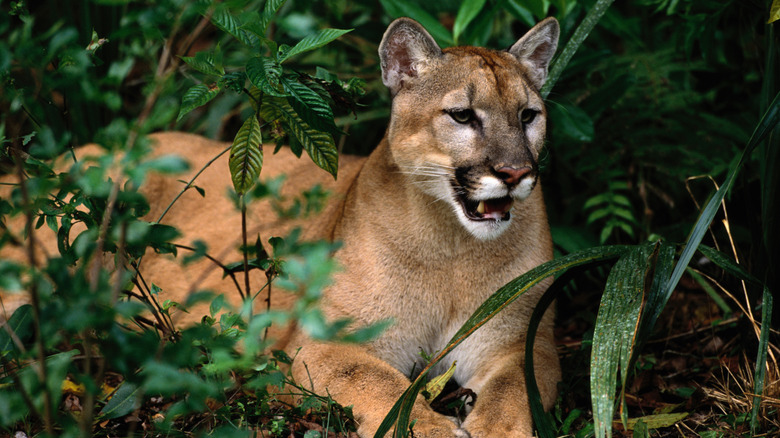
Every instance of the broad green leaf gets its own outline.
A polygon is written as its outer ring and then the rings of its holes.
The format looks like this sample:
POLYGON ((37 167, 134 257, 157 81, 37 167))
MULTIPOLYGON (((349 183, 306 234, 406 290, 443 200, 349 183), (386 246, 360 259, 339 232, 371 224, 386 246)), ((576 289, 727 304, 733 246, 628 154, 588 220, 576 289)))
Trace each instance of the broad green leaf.
POLYGON ((303 121, 293 108, 286 100, 280 99, 268 99, 278 112, 279 116, 283 121, 297 141, 302 145, 316 165, 330 173, 336 178, 338 168, 338 151, 331 135, 313 128, 303 121))
POLYGON ((479 307, 457 332, 442 351, 435 356, 388 413, 374 438, 381 438, 396 424, 396 437, 400 431, 408 430, 408 423, 411 410, 415 399, 425 380, 430 369, 438 363, 464 340, 480 327, 487 323, 490 319, 532 287, 548 277, 562 273, 573 267, 592 263, 617 257, 626 252, 631 247, 619 246, 609 246, 586 249, 545 263, 514 279, 498 290, 479 307))
POLYGON ((200 52, 196 53, 194 57, 188 57, 184 56, 180 58, 191 68, 205 74, 211 75, 220 76, 225 74, 221 59, 221 54, 217 53, 200 51, 200 52))
POLYGON ((315 34, 305 37, 282 56, 278 62, 282 62, 296 55, 322 47, 333 41, 343 35, 351 31, 353 29, 322 29, 315 34))
POLYGON ((780 20, 780 0, 774 0, 772 3, 770 10, 768 23, 772 23, 778 20, 780 20))
POLYGON ((334 116, 332 110, 326 101, 317 93, 305 85, 292 78, 286 77, 281 78, 284 89, 292 98, 290 102, 295 110, 305 123, 314 128, 321 131, 332 132, 337 132, 337 128, 333 120, 334 116))
POLYGON ((519 0, 508 0, 506 4, 507 9, 514 17, 523 22, 526 26, 531 27, 535 24, 535 19, 533 13, 523 1, 519 0))
POLYGON ((254 113, 244 123, 236 135, 230 152, 229 165, 232 181, 236 192, 240 195, 244 194, 257 181, 263 164, 262 141, 261 127, 254 113))
POLYGON ((287 95, 279 90, 282 71, 281 66, 272 59, 267 57, 253 57, 247 62, 246 69, 247 76, 252 83, 255 86, 264 93, 273 96, 282 97, 287 95))
POLYGON ((549 0, 525 0, 524 2, 528 8, 532 10, 537 20, 540 20, 548 16, 548 12, 550 4, 549 0))
POLYGON ((103 419, 111 419, 121 417, 130 413, 139 407, 140 401, 138 397, 141 388, 134 384, 125 380, 113 394, 110 399, 100 411, 99 416, 103 419))
POLYGON ((211 22, 217 27, 231 35, 238 40, 250 47, 256 46, 257 41, 249 34, 241 28, 242 24, 238 18, 232 15, 226 7, 218 7, 211 16, 211 22))
POLYGON ((486 0, 466 0, 461 3, 453 27, 453 38, 456 44, 459 40, 459 37, 469 24, 479 13, 485 7, 486 0))
POLYGON ((199 84, 190 88, 185 94, 182 99, 182 103, 177 120, 177 121, 182 119, 182 117, 194 109, 207 103, 219 94, 220 88, 216 85, 208 86, 204 84, 199 84))
MULTIPOLYGON (((620 397, 623 405, 627 378, 630 371, 629 365, 636 341, 644 299, 652 280, 660 244, 648 245, 635 246, 618 260, 607 279, 594 330, 591 359, 590 384, 595 426, 597 437, 611 436, 611 427, 615 403, 615 394, 619 369, 622 383, 620 397)), ((624 424, 627 413, 621 409, 624 424)))
POLYGON ((457 361, 454 361, 450 367, 445 373, 435 377, 430 380, 425 386, 424 391, 427 392, 426 396, 426 400, 430 402, 432 401, 441 393, 445 386, 450 380, 454 374, 456 366, 457 361))
POLYGON ((420 23, 440 45, 447 46, 453 45, 453 39, 451 33, 433 16, 422 8, 418 3, 411 0, 379 0, 388 15, 395 19, 401 17, 409 17, 414 19, 420 23))
POLYGON ((287 0, 268 0, 265 5, 264 8, 259 25, 259 36, 264 36, 268 26, 273 18, 276 14, 279 9, 287 0))
MULTIPOLYGON (((26 304, 16 309, 9 319, 4 323, 9 330, 20 340, 25 341, 33 337, 33 328, 32 305, 26 304)), ((0 332, 0 355, 4 355, 8 352, 17 349, 12 338, 6 330, 2 329, 0 332)), ((15 355, 11 355, 8 359, 15 359, 15 355)))

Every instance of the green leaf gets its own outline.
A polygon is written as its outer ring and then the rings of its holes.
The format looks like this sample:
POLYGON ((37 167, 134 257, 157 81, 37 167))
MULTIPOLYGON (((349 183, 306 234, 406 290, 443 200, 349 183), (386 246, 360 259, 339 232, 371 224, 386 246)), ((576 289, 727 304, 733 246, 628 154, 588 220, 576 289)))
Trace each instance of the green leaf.
POLYGON ((314 34, 307 36, 300 41, 282 56, 279 60, 280 63, 292 57, 324 46, 352 30, 353 29, 323 29, 314 34))
POLYGON ((434 400, 442 391, 454 374, 456 367, 457 361, 454 361, 448 370, 443 374, 435 377, 430 380, 425 386, 424 391, 427 392, 426 396, 426 400, 430 402, 434 400))
POLYGON ((414 19, 422 25, 440 45, 449 46, 453 45, 453 39, 451 33, 436 18, 426 11, 416 2, 409 0, 379 0, 388 15, 395 19, 401 17, 409 17, 414 19))
POLYGON ((239 19, 232 15, 226 7, 219 7, 213 13, 210 20, 214 25, 231 35, 238 40, 248 46, 253 47, 257 45, 257 41, 241 28, 242 24, 239 19))
POLYGON ((769 20, 767 22, 768 24, 778 20, 780 20, 780 0, 774 0, 772 3, 770 10, 769 16, 769 20))
POLYGON ((280 79, 282 72, 282 68, 277 62, 270 58, 266 57, 253 57, 247 62, 246 69, 247 76, 252 83, 261 91, 266 94, 273 96, 282 97, 287 95, 279 90, 280 84, 280 79))
POLYGON ((316 92, 305 85, 293 79, 283 76, 280 80, 286 92, 292 97, 291 102, 292 106, 305 123, 314 128, 321 131, 332 132, 339 131, 334 122, 334 118, 332 110, 326 101, 316 92))
POLYGON ((230 151, 229 166, 232 181, 236 192, 240 195, 244 194, 257 180, 261 171, 263 163, 262 144, 262 135, 260 125, 255 114, 253 114, 247 119, 239 130, 235 137, 230 151))
POLYGON ((114 393, 111 398, 102 409, 99 414, 102 419, 111 419, 121 417, 130 413, 139 407, 139 392, 141 388, 134 384, 125 380, 114 393))
POLYGON ((220 88, 216 85, 208 86, 204 84, 199 84, 190 88, 185 94, 182 99, 182 103, 177 120, 178 121, 182 119, 182 117, 194 109, 207 103, 219 94, 220 88))
POLYGON ((627 430, 635 430, 641 422, 645 424, 645 430, 651 430, 671 426, 684 419, 690 414, 683 412, 681 413, 658 414, 652 415, 647 415, 642 417, 629 419, 626 421, 627 430))
POLYGON ((509 0, 506 4, 506 8, 514 17, 523 22, 526 26, 531 27, 535 24, 536 20, 534 18, 533 12, 522 2, 518 0, 509 0))
POLYGON ((277 110, 280 117, 289 129, 291 133, 307 152, 315 164, 321 168, 332 174, 335 179, 338 169, 338 151, 331 135, 327 133, 312 128, 306 123, 301 118, 287 101, 283 99, 268 99, 273 107, 277 110))
POLYGON ((265 5, 264 8, 259 25, 260 36, 264 36, 268 26, 273 18, 276 14, 279 9, 287 0, 268 0, 265 5))
POLYGON ((225 72, 221 60, 221 54, 217 52, 206 52, 203 51, 196 53, 194 57, 181 57, 182 60, 191 68, 205 74, 217 76, 225 75, 225 72))
POLYGON ((469 24, 479 13, 485 7, 486 0, 465 0, 460 6, 453 27, 453 38, 456 44, 459 40, 459 37, 469 24))
POLYGON ((597 437, 611 436, 611 428, 615 402, 614 398, 617 384, 617 376, 620 371, 622 385, 620 393, 622 418, 625 425, 627 412, 622 408, 625 404, 625 389, 637 336, 645 296, 650 290, 661 245, 657 243, 633 247, 618 260, 608 277, 594 329, 590 376, 591 397, 597 437))
MULTIPOLYGON (((33 328, 32 305, 26 304, 16 309, 9 319, 5 323, 7 328, 24 344, 24 341, 32 338, 34 334, 33 328)), ((17 349, 12 338, 5 329, 0 330, 0 355, 4 355, 8 352, 17 349)), ((11 355, 12 360, 17 355, 11 355)))

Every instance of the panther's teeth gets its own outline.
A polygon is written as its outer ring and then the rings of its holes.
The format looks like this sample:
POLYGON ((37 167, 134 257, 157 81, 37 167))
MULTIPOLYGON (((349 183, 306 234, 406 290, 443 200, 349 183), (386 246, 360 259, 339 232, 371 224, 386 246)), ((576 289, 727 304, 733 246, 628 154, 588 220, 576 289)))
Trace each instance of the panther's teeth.
POLYGON ((484 201, 480 201, 477 207, 476 211, 480 214, 484 214, 485 212, 485 205, 484 201))

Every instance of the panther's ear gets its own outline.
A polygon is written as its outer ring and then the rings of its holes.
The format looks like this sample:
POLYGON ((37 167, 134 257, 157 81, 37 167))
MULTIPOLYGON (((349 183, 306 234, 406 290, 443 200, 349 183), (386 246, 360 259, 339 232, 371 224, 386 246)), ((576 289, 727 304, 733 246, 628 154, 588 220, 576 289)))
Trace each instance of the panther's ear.
POLYGON ((426 68, 427 64, 435 58, 441 56, 442 51, 430 34, 417 22, 408 18, 399 18, 392 22, 385 33, 379 47, 383 82, 391 91, 394 96, 403 86, 404 82, 416 77, 426 68))
POLYGON ((538 24, 531 29, 510 48, 509 52, 528 68, 529 78, 537 89, 541 88, 547 78, 548 67, 556 50, 560 31, 558 21, 554 18, 550 17, 538 23, 538 24))

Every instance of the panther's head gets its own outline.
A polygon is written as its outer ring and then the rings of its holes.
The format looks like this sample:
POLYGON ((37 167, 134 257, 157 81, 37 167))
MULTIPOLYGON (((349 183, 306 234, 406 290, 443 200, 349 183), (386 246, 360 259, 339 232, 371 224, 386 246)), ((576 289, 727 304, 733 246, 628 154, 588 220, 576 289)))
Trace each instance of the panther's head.
POLYGON ((460 223, 478 239, 492 239, 504 232, 512 219, 512 214, 537 186, 539 153, 543 146, 546 126, 546 111, 539 91, 547 76, 548 65, 556 49, 559 32, 558 22, 551 18, 540 22, 506 51, 497 51, 468 46, 440 49, 431 36, 415 20, 397 19, 387 30, 380 46, 383 79, 393 95, 393 106, 388 136, 394 160, 413 185, 452 208, 460 223))

